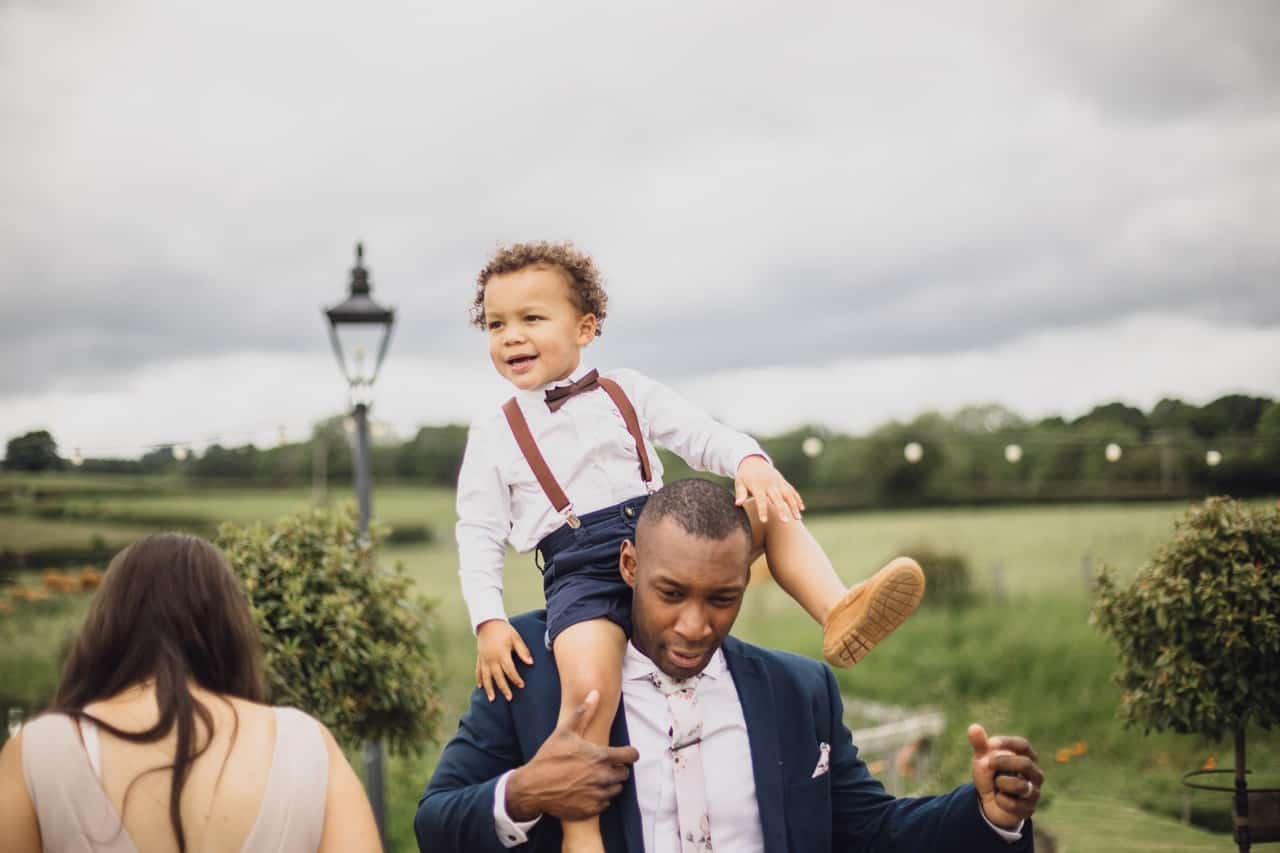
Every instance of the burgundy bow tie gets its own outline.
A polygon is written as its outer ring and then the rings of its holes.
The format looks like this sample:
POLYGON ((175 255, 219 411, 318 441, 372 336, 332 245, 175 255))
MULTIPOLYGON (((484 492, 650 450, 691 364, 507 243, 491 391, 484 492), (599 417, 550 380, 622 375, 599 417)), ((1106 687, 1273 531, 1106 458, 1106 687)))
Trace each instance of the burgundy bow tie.
POLYGON ((545 400, 551 412, 556 412, 569 399, 575 395, 593 390, 599 387, 598 370, 593 369, 579 379, 571 384, 545 390, 545 400))

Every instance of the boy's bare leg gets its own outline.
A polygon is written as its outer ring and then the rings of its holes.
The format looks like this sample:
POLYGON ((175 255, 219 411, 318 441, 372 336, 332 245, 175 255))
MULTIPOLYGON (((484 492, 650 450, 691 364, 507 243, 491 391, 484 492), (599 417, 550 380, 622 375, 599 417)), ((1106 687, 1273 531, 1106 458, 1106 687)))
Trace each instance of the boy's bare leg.
POLYGON ((781 588, 800 604, 824 628, 824 656, 833 666, 852 666, 863 658, 876 645, 896 630, 912 614, 922 598, 925 586, 924 574, 916 562, 906 557, 897 557, 871 577, 848 589, 836 573, 825 552, 800 520, 782 521, 777 511, 771 511, 765 524, 761 522, 752 498, 743 505, 751 521, 753 538, 753 559, 764 552, 773 576, 781 588))
MULTIPOLYGON (((558 635, 553 644, 554 656, 561 681, 560 724, 569 718, 593 689, 599 691, 598 709, 584 735, 591 742, 606 746, 620 697, 622 668, 627 638, 619 625, 604 619, 596 619, 571 625, 558 635)), ((604 849, 598 817, 580 821, 562 821, 564 853, 603 853, 604 849)))

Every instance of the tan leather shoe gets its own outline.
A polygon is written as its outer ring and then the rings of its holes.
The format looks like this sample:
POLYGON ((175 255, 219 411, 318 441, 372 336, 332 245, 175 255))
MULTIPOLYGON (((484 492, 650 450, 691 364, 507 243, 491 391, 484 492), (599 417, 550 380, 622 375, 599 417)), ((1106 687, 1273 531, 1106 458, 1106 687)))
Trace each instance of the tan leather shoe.
POLYGON ((914 559, 897 556, 870 578, 854 586, 831 610, 824 626, 823 656, 834 666, 849 667, 857 663, 909 618, 921 601, 926 586, 924 573, 914 559))

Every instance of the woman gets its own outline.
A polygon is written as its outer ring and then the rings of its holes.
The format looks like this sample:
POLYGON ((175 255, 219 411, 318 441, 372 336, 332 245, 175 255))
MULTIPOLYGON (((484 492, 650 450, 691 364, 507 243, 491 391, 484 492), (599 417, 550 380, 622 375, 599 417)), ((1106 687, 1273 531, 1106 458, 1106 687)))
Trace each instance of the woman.
POLYGON ((49 712, 33 720, 0 751, 0 823, 5 853, 81 851, 238 853, 381 850, 370 806, 351 767, 326 727, 298 710, 264 705, 262 654, 245 595, 222 555, 204 539, 180 534, 162 534, 142 539, 115 556, 92 603, 49 712))

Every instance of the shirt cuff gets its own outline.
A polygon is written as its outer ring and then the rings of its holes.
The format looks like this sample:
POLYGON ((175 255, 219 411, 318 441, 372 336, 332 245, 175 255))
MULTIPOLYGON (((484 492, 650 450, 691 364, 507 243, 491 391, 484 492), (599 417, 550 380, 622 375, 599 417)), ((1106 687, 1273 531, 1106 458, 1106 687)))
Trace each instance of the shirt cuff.
POLYGON ((540 817, 524 822, 513 821, 507 813, 505 802, 506 790, 508 778, 513 771, 508 771, 499 777, 495 789, 493 811, 496 832, 500 843, 506 848, 511 848, 524 843, 528 840, 528 833, 539 822, 540 817))
POLYGON ((731 475, 735 477, 738 468, 748 457, 757 456, 763 458, 768 464, 773 465, 772 459, 753 441, 754 447, 742 447, 737 455, 738 457, 731 475))
POLYGON ((478 634, 478 629, 483 623, 493 620, 508 621, 507 617, 500 596, 496 602, 488 602, 469 609, 474 633, 478 634))
POLYGON ((996 826, 989 820, 980 805, 979 810, 980 814, 989 827, 1001 837, 1006 842, 1011 844, 1022 840, 1022 830, 1026 820, 1021 821, 1013 830, 1007 830, 996 826))

